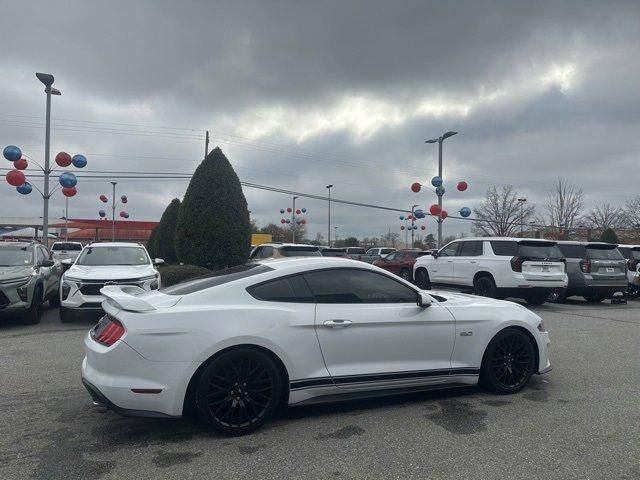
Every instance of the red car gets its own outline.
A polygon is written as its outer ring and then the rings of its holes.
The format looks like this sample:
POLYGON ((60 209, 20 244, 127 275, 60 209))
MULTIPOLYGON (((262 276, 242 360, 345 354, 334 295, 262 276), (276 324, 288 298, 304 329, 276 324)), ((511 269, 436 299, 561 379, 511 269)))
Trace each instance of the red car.
POLYGON ((406 250, 402 250, 391 253, 384 257, 373 262, 373 265, 377 266, 395 274, 408 281, 412 281, 413 271, 413 266, 417 258, 431 253, 426 251, 406 250))

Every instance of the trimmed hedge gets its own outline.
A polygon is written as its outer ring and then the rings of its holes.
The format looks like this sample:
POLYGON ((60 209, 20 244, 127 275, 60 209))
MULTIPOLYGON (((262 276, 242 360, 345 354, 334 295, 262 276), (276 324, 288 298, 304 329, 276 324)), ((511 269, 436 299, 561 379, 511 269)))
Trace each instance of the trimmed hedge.
POLYGON ((167 287, 211 272, 207 268, 191 265, 167 265, 165 266, 160 266, 159 271, 161 275, 161 279, 162 287, 167 287))
POLYGON ((177 261, 177 257, 175 249, 175 234, 176 226, 181 204, 180 199, 174 198, 167 207, 162 215, 159 225, 154 229, 155 235, 155 245, 156 256, 165 260, 166 262, 173 263, 177 261))

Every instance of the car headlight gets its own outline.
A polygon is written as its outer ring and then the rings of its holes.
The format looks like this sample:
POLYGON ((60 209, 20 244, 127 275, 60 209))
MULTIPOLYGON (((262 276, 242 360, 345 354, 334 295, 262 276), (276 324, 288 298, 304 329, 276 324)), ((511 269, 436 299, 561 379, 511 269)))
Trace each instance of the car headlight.
POLYGON ((62 280, 65 281, 67 281, 73 283, 80 283, 83 281, 80 279, 68 276, 65 275, 62 280))
POLYGON ((22 301, 28 301, 28 289, 29 279, 27 279, 27 281, 18 287, 17 290, 19 296, 22 301))

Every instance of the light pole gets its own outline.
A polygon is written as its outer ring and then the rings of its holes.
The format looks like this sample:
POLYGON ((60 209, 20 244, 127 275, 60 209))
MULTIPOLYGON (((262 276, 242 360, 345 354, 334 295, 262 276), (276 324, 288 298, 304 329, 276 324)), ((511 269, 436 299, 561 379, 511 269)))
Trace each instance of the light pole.
POLYGON ((54 80, 54 75, 43 73, 36 73, 36 77, 45 85, 46 101, 46 113, 45 136, 45 154, 44 177, 43 200, 44 198, 43 217, 43 243, 48 246, 48 216, 50 192, 49 191, 49 177, 51 172, 50 165, 50 122, 51 100, 51 95, 61 95, 60 91, 52 87, 54 80))
POLYGON ((324 187, 328 189, 328 231, 327 229, 328 235, 328 246, 331 247, 331 237, 330 233, 331 225, 331 188, 333 187, 333 183, 324 187))
POLYGON ((521 239, 523 237, 524 217, 524 203, 528 200, 525 198, 518 198, 517 201, 520 205, 521 212, 520 219, 520 235, 521 239))
POLYGON ((65 241, 68 241, 68 205, 69 197, 65 197, 65 241))
POLYGON ((414 227, 413 229, 416 216, 415 218, 415 207, 420 206, 418 205, 412 205, 411 209, 412 215, 412 220, 411 227, 412 225, 411 235, 411 239, 412 241, 411 246, 410 248, 414 249, 414 234, 415 230, 414 227))
MULTIPOLYGON (((458 133, 459 132, 449 131, 437 138, 431 139, 424 142, 427 143, 438 143, 439 148, 438 165, 438 175, 442 180, 443 176, 443 162, 442 158, 443 144, 444 140, 458 133)), ((439 216, 437 220, 438 224, 438 248, 442 247, 442 225, 443 219, 439 216)), ((436 192, 438 197, 438 204, 441 211, 442 207, 442 200, 443 192, 436 192)))
POLYGON ((115 223, 116 195, 116 188, 117 182, 112 181, 111 183, 113 187, 112 208, 112 242, 116 241, 115 240, 115 223))
POLYGON ((334 247, 337 244, 338 236, 337 232, 338 228, 338 226, 334 226, 334 247))
POLYGON ((292 243, 295 243, 296 227, 296 222, 295 224, 296 218, 296 212, 295 203, 297 198, 299 198, 298 196, 294 196, 293 198, 292 213, 292 243))

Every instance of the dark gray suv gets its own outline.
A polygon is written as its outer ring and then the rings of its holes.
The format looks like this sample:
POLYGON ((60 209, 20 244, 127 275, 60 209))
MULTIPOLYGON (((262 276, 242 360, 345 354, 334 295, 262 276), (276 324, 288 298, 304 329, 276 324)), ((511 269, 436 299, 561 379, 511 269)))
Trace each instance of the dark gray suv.
POLYGON ((551 294, 548 301, 563 301, 570 296, 581 296, 588 302, 598 303, 613 296, 617 292, 624 293, 627 288, 626 261, 615 244, 596 242, 559 241, 558 246, 566 259, 566 272, 568 276, 568 285, 565 291, 559 291, 551 294))

